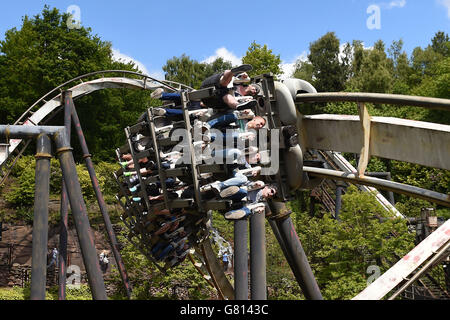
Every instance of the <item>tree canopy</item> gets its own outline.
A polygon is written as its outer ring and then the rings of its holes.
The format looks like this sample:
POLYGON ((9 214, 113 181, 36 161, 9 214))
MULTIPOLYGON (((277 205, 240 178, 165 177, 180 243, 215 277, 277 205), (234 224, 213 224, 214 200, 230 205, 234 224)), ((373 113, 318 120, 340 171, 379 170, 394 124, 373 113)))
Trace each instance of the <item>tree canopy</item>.
POLYGON ((275 75, 281 75, 282 71, 280 67, 281 61, 280 55, 276 55, 271 51, 266 44, 262 45, 258 44, 254 41, 253 41, 247 50, 246 55, 242 59, 243 64, 249 64, 253 66, 253 70, 248 75, 253 76, 258 75, 266 73, 272 73, 275 75))
MULTIPOLYGON (((123 70, 138 71, 132 62, 127 64, 113 60, 112 56, 111 43, 102 40, 97 36, 92 34, 91 28, 69 29, 67 26, 68 14, 59 12, 56 8, 51 9, 46 6, 40 14, 33 17, 24 16, 20 30, 14 28, 7 31, 4 40, 0 42, 0 111, 0 123, 14 123, 20 115, 38 99, 57 86, 75 77, 95 71, 116 69, 123 70)), ((105 90, 88 96, 76 101, 76 105, 89 147, 95 159, 112 159, 112 150, 123 142, 123 128, 132 123, 145 108, 149 98, 143 93, 117 90, 105 90)), ((62 123, 60 116, 54 122, 62 123)))

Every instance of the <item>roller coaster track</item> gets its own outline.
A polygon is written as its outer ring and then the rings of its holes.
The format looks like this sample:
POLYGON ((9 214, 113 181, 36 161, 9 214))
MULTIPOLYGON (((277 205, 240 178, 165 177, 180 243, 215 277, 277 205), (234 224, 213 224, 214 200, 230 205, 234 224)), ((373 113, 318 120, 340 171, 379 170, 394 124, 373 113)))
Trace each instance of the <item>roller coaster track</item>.
MULTIPOLYGON (((297 126, 301 140, 300 145, 302 150, 323 150, 336 161, 339 157, 328 152, 344 152, 361 154, 361 160, 355 172, 352 167, 342 171, 308 167, 304 167, 303 172, 316 177, 340 180, 365 186, 370 186, 405 194, 450 207, 450 196, 402 184, 363 176, 369 160, 371 156, 408 162, 430 167, 450 170, 450 149, 442 146, 450 146, 450 126, 394 118, 370 117, 364 103, 382 103, 415 106, 450 111, 450 100, 408 96, 356 93, 303 93, 288 82, 284 82, 288 89, 281 89, 277 92, 279 101, 288 102, 291 98, 296 104, 299 115, 297 126), (360 116, 323 115, 305 116, 301 115, 301 104, 307 102, 353 101, 358 104, 360 116), (291 96, 282 95, 286 92, 291 96)), ((173 91, 183 88, 192 89, 177 83, 157 80, 139 73, 119 70, 110 70, 91 73, 75 78, 57 87, 38 100, 16 121, 15 125, 34 126, 48 122, 61 108, 61 91, 70 90, 74 99, 78 99, 98 90, 116 88, 146 90, 153 90, 159 87, 164 87, 173 91), (109 74, 120 74, 120 77, 104 77, 109 74), (102 77, 92 80, 87 79, 97 76, 102 77)), ((379 299, 389 292, 412 272, 421 266, 425 270, 447 253, 449 244, 449 221, 417 247, 421 252, 407 268, 401 265, 392 268, 402 269, 400 281, 393 281, 382 289, 374 283, 358 297, 379 299)), ((206 277, 217 289, 223 299, 233 298, 232 287, 224 274, 208 240, 197 247, 196 252, 202 257, 208 273, 202 271, 206 277)), ((0 151, 0 185, 5 181, 12 168, 23 153, 30 142, 18 139, 7 139, 7 145, 3 145, 0 151)), ((409 260, 406 256, 401 262, 409 260)), ((280 113, 280 117, 287 116, 280 113)))
MULTIPOLYGON (((158 87, 164 87, 173 90, 182 89, 193 89, 189 87, 172 81, 161 81, 145 75, 131 71, 119 70, 107 70, 87 74, 77 77, 64 83, 47 93, 39 99, 21 115, 14 125, 23 125, 34 126, 47 123, 61 110, 61 93, 63 89, 72 91, 74 100, 78 99, 93 92, 104 89, 113 88, 118 88, 148 90, 153 90, 158 87), (110 75, 119 73, 122 77, 105 77, 105 75, 110 75), (82 81, 97 76, 101 76, 101 78, 88 81, 82 81), (80 82, 77 85, 73 86, 76 82, 80 82), (70 85, 71 88, 67 89, 70 85)), ((3 144, 0 150, 0 186, 4 183, 17 161, 28 146, 29 142, 15 139, 3 144)))
MULTIPOLYGON (((96 91, 105 89, 118 88, 141 90, 148 90, 152 91, 156 88, 163 87, 173 91, 184 89, 192 91, 191 87, 172 81, 162 80, 158 80, 146 75, 134 72, 122 70, 106 70, 82 75, 64 83, 47 93, 37 101, 21 115, 14 125, 35 126, 41 124, 45 124, 49 121, 60 111, 62 106, 61 97, 61 92, 64 90, 72 91, 73 100, 76 100, 96 91), (121 77, 106 77, 104 76, 118 73, 121 77), (101 78, 85 81, 89 78, 101 76, 101 78)), ((228 299, 233 297, 233 293, 230 289, 231 285, 227 281, 219 262, 213 259, 214 256, 211 245, 202 245, 201 249, 197 255, 206 255, 204 259, 206 268, 203 272, 205 279, 217 289, 223 299, 228 299), (210 279, 214 279, 212 283, 210 279)), ((31 142, 31 140, 26 141, 16 139, 10 141, 0 149, 0 185, 3 185, 15 165, 31 142)))

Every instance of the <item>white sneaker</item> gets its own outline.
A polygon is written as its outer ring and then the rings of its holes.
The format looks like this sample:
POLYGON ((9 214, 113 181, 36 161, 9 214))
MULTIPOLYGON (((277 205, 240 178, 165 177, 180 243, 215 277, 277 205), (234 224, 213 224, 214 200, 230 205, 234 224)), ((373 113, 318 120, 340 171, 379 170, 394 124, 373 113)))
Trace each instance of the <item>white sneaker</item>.
POLYGON ((238 119, 252 119, 256 116, 255 115, 252 110, 249 109, 237 111, 234 112, 238 119))
POLYGON ((241 220, 250 216, 252 214, 251 210, 249 213, 247 210, 241 209, 237 209, 239 210, 235 210, 227 212, 224 216, 226 220, 241 220))
POLYGON ((173 125, 168 125, 170 126, 159 127, 161 128, 155 128, 155 133, 160 133, 170 131, 172 128, 173 130, 173 125))
POLYGON ((210 129, 210 125, 206 122, 201 121, 197 119, 194 122, 193 127, 196 129, 201 129, 205 128, 209 130, 210 129))
POLYGON ((253 99, 254 100, 250 100, 243 102, 239 103, 236 108, 239 110, 247 109, 248 108, 252 108, 256 106, 257 105, 257 101, 253 99))
POLYGON ((248 191, 258 190, 263 188, 265 187, 265 183, 262 181, 256 181, 249 183, 247 186, 248 191))
POLYGON ((220 186, 221 182, 219 181, 214 181, 216 182, 211 183, 211 187, 217 191, 219 194, 221 190, 220 186))
POLYGON ((247 208, 251 210, 253 214, 254 213, 264 213, 265 211, 265 204, 260 202, 261 203, 252 204, 247 206, 247 208))
POLYGON ((246 176, 250 176, 253 175, 254 170, 255 171, 261 171, 262 168, 260 166, 257 166, 253 167, 249 169, 240 170, 239 173, 240 173, 246 176))
POLYGON ((233 81, 234 84, 239 84, 248 83, 252 80, 251 79, 246 72, 244 72, 237 75, 236 76, 233 81))
POLYGON ((182 156, 181 155, 181 153, 177 151, 172 152, 165 154, 161 151, 160 152, 160 157, 164 159, 170 158, 174 158, 182 156))
POLYGON ((162 96, 163 91, 164 93, 164 89, 160 88, 156 89, 153 93, 152 91, 151 98, 156 99, 160 99, 162 96))
POLYGON ((235 194, 239 192, 240 188, 237 186, 231 186, 225 189, 220 192, 220 197, 223 198, 228 198, 235 195, 235 194))
POLYGON ((203 193, 207 192, 211 190, 212 190, 212 186, 209 184, 205 185, 200 187, 200 192, 203 193))
POLYGON ((189 115, 192 115, 197 117, 201 117, 205 116, 208 112, 208 109, 199 109, 197 110, 189 111, 189 115))
POLYGON ((256 138, 256 134, 253 132, 249 131, 247 132, 240 133, 239 132, 238 137, 243 140, 249 139, 248 140, 252 141, 256 138))
POLYGON ((250 146, 245 150, 246 152, 246 154, 255 154, 259 152, 259 148, 254 146, 250 146))
POLYGON ((163 108, 152 108, 152 114, 156 116, 164 116, 166 114, 166 110, 163 108))

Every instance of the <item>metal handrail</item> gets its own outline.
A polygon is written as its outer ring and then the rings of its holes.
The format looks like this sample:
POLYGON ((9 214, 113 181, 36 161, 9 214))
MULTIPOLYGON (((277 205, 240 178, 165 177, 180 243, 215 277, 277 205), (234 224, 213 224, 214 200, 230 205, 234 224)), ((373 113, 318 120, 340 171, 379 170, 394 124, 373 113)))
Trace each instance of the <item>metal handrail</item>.
POLYGON ((432 109, 438 109, 448 111, 450 111, 450 99, 433 98, 429 97, 415 96, 391 94, 371 93, 361 93, 339 92, 327 92, 323 93, 314 93, 298 94, 295 98, 295 103, 318 102, 336 102, 379 103, 401 105, 414 106, 432 109))

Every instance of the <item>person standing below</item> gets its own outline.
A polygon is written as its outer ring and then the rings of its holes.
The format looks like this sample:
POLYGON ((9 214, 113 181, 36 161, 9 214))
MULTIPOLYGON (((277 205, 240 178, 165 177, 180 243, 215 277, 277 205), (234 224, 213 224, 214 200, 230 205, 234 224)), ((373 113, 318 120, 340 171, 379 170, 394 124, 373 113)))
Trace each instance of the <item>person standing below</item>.
POLYGON ((227 252, 224 252, 222 258, 223 265, 225 273, 227 270, 228 272, 229 257, 227 252))
POLYGON ((103 273, 106 273, 109 264, 108 253, 106 250, 103 250, 100 254, 99 256, 100 264, 101 269, 103 273))
POLYGON ((52 250, 51 257, 49 264, 48 263, 47 268, 51 268, 50 267, 57 264, 58 254, 58 250, 55 248, 52 250))

